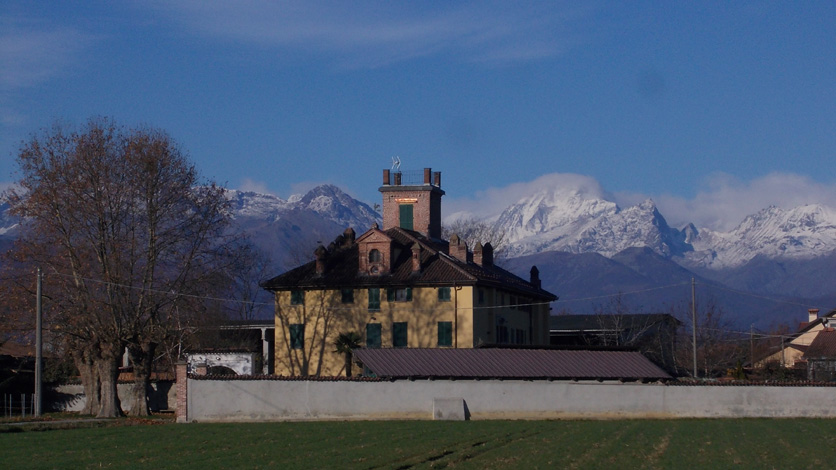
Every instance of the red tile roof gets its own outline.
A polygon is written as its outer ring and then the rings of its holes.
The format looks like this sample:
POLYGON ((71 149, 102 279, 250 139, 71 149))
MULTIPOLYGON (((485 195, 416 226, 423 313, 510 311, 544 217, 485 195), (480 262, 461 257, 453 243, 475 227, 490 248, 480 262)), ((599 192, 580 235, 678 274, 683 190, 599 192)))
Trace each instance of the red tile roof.
POLYGON ((391 273, 375 276, 361 273, 359 269, 359 252, 357 243, 345 243, 330 249, 325 261, 325 272, 320 274, 316 272, 316 262, 312 261, 261 283, 262 287, 268 290, 313 289, 323 289, 369 287, 395 287, 459 285, 482 285, 500 287, 527 295, 536 299, 551 301, 556 300, 556 296, 495 265, 481 266, 473 262, 465 262, 449 255, 447 242, 428 239, 419 233, 399 228, 390 228, 384 232, 400 249, 398 258, 392 261, 391 273), (416 242, 421 246, 421 272, 412 272, 411 248, 416 242))
POLYGON ((364 349, 354 350, 355 358, 378 377, 397 378, 451 378, 474 379, 545 379, 612 380, 650 380, 671 379, 668 374, 638 352, 629 351, 581 350, 513 349, 487 348, 481 349, 364 349))
POLYGON ((836 331, 832 328, 827 328, 818 332, 818 333, 805 352, 803 356, 804 359, 836 359, 836 331))

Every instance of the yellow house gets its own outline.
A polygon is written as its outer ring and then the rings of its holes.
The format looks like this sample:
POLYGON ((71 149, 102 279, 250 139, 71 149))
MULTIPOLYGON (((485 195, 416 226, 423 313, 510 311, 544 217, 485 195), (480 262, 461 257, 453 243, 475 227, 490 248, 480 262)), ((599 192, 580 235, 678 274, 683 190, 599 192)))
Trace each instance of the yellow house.
POLYGON ((783 367, 794 368, 797 363, 801 362, 806 351, 819 334, 821 332, 826 330, 828 326, 832 327, 836 313, 836 309, 823 316, 818 316, 820 310, 816 308, 812 308, 808 310, 808 321, 801 324, 799 331, 792 335, 792 339, 762 359, 755 363, 755 367, 763 367, 770 363, 780 364, 783 367))
POLYGON ((529 280, 525 280, 493 264, 493 246, 477 244, 472 251, 456 234, 448 241, 441 239, 441 174, 425 168, 422 183, 404 185, 404 174, 383 170, 383 227, 374 226, 358 237, 350 227, 327 247, 319 246, 315 252, 315 260, 262 283, 262 287, 275 294, 275 371, 281 375, 335 376, 344 373, 344 358, 335 352, 334 340, 342 333, 357 332, 366 348, 471 348, 483 345, 549 345, 549 304, 558 297, 542 289, 537 268, 532 266, 529 280))

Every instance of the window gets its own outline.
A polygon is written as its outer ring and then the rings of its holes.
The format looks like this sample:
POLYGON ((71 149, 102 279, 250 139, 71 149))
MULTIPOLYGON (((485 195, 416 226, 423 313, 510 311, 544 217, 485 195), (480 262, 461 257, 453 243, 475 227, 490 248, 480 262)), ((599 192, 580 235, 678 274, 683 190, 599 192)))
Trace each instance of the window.
POLYGON ((408 346, 408 326, 407 322, 394 322, 393 325, 393 347, 398 348, 404 348, 408 346))
POLYGON ((521 329, 517 329, 515 330, 516 334, 516 338, 515 343, 518 344, 525 344, 526 342, 525 336, 526 336, 525 330, 521 329))
POLYGON ((401 204, 399 207, 399 224, 400 228, 409 230, 413 230, 413 204, 401 204))
POLYGON ((300 305, 304 304, 305 292, 302 290, 292 290, 291 293, 291 305, 300 305))
POLYGON ((506 344, 509 342, 508 327, 506 326, 497 326, 497 343, 502 344, 506 344))
POLYGON ((380 311, 380 288, 370 288, 368 291, 369 302, 368 303, 368 311, 380 311))
POLYGON ((452 322, 448 321, 438 322, 438 347, 448 347, 452 346, 452 322))
POLYGON ((438 289, 438 300, 440 301, 449 302, 451 299, 451 288, 449 287, 442 287, 438 289))
POLYGON ((342 289, 341 292, 341 302, 344 304, 349 304, 354 303, 354 290, 352 289, 342 289))
POLYGON ((376 249, 372 249, 369 253, 368 258, 370 263, 378 263, 382 262, 382 255, 380 251, 376 249))
POLYGON ((290 343, 291 349, 304 349, 304 324, 291 324, 289 329, 290 335, 290 343))
POLYGON ((381 348, 381 323, 370 323, 366 325, 366 348, 381 348))
POLYGON ((412 288, 387 288, 387 301, 392 302, 401 302, 412 301, 412 288))

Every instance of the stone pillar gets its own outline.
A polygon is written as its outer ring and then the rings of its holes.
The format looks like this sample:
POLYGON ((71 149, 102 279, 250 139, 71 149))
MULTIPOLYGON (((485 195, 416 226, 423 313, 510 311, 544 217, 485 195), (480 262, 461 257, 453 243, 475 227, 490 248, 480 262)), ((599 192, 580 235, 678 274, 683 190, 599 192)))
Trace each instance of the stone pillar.
POLYGON ((188 410, 188 386, 187 361, 180 361, 175 364, 176 392, 176 405, 175 414, 177 423, 189 423, 188 410))
POLYGON ((262 326, 261 330, 262 350, 262 358, 263 362, 261 374, 265 375, 269 375, 269 367, 270 351, 268 338, 267 333, 268 328, 262 326))

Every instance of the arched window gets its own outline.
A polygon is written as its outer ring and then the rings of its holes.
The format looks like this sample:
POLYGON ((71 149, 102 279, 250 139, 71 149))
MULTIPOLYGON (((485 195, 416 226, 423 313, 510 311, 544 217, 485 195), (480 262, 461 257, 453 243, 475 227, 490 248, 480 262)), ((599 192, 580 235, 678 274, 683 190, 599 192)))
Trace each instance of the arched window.
POLYGON ((378 263, 382 261, 382 256, 379 250, 375 249, 372 249, 369 253, 369 262, 372 263, 378 263))

